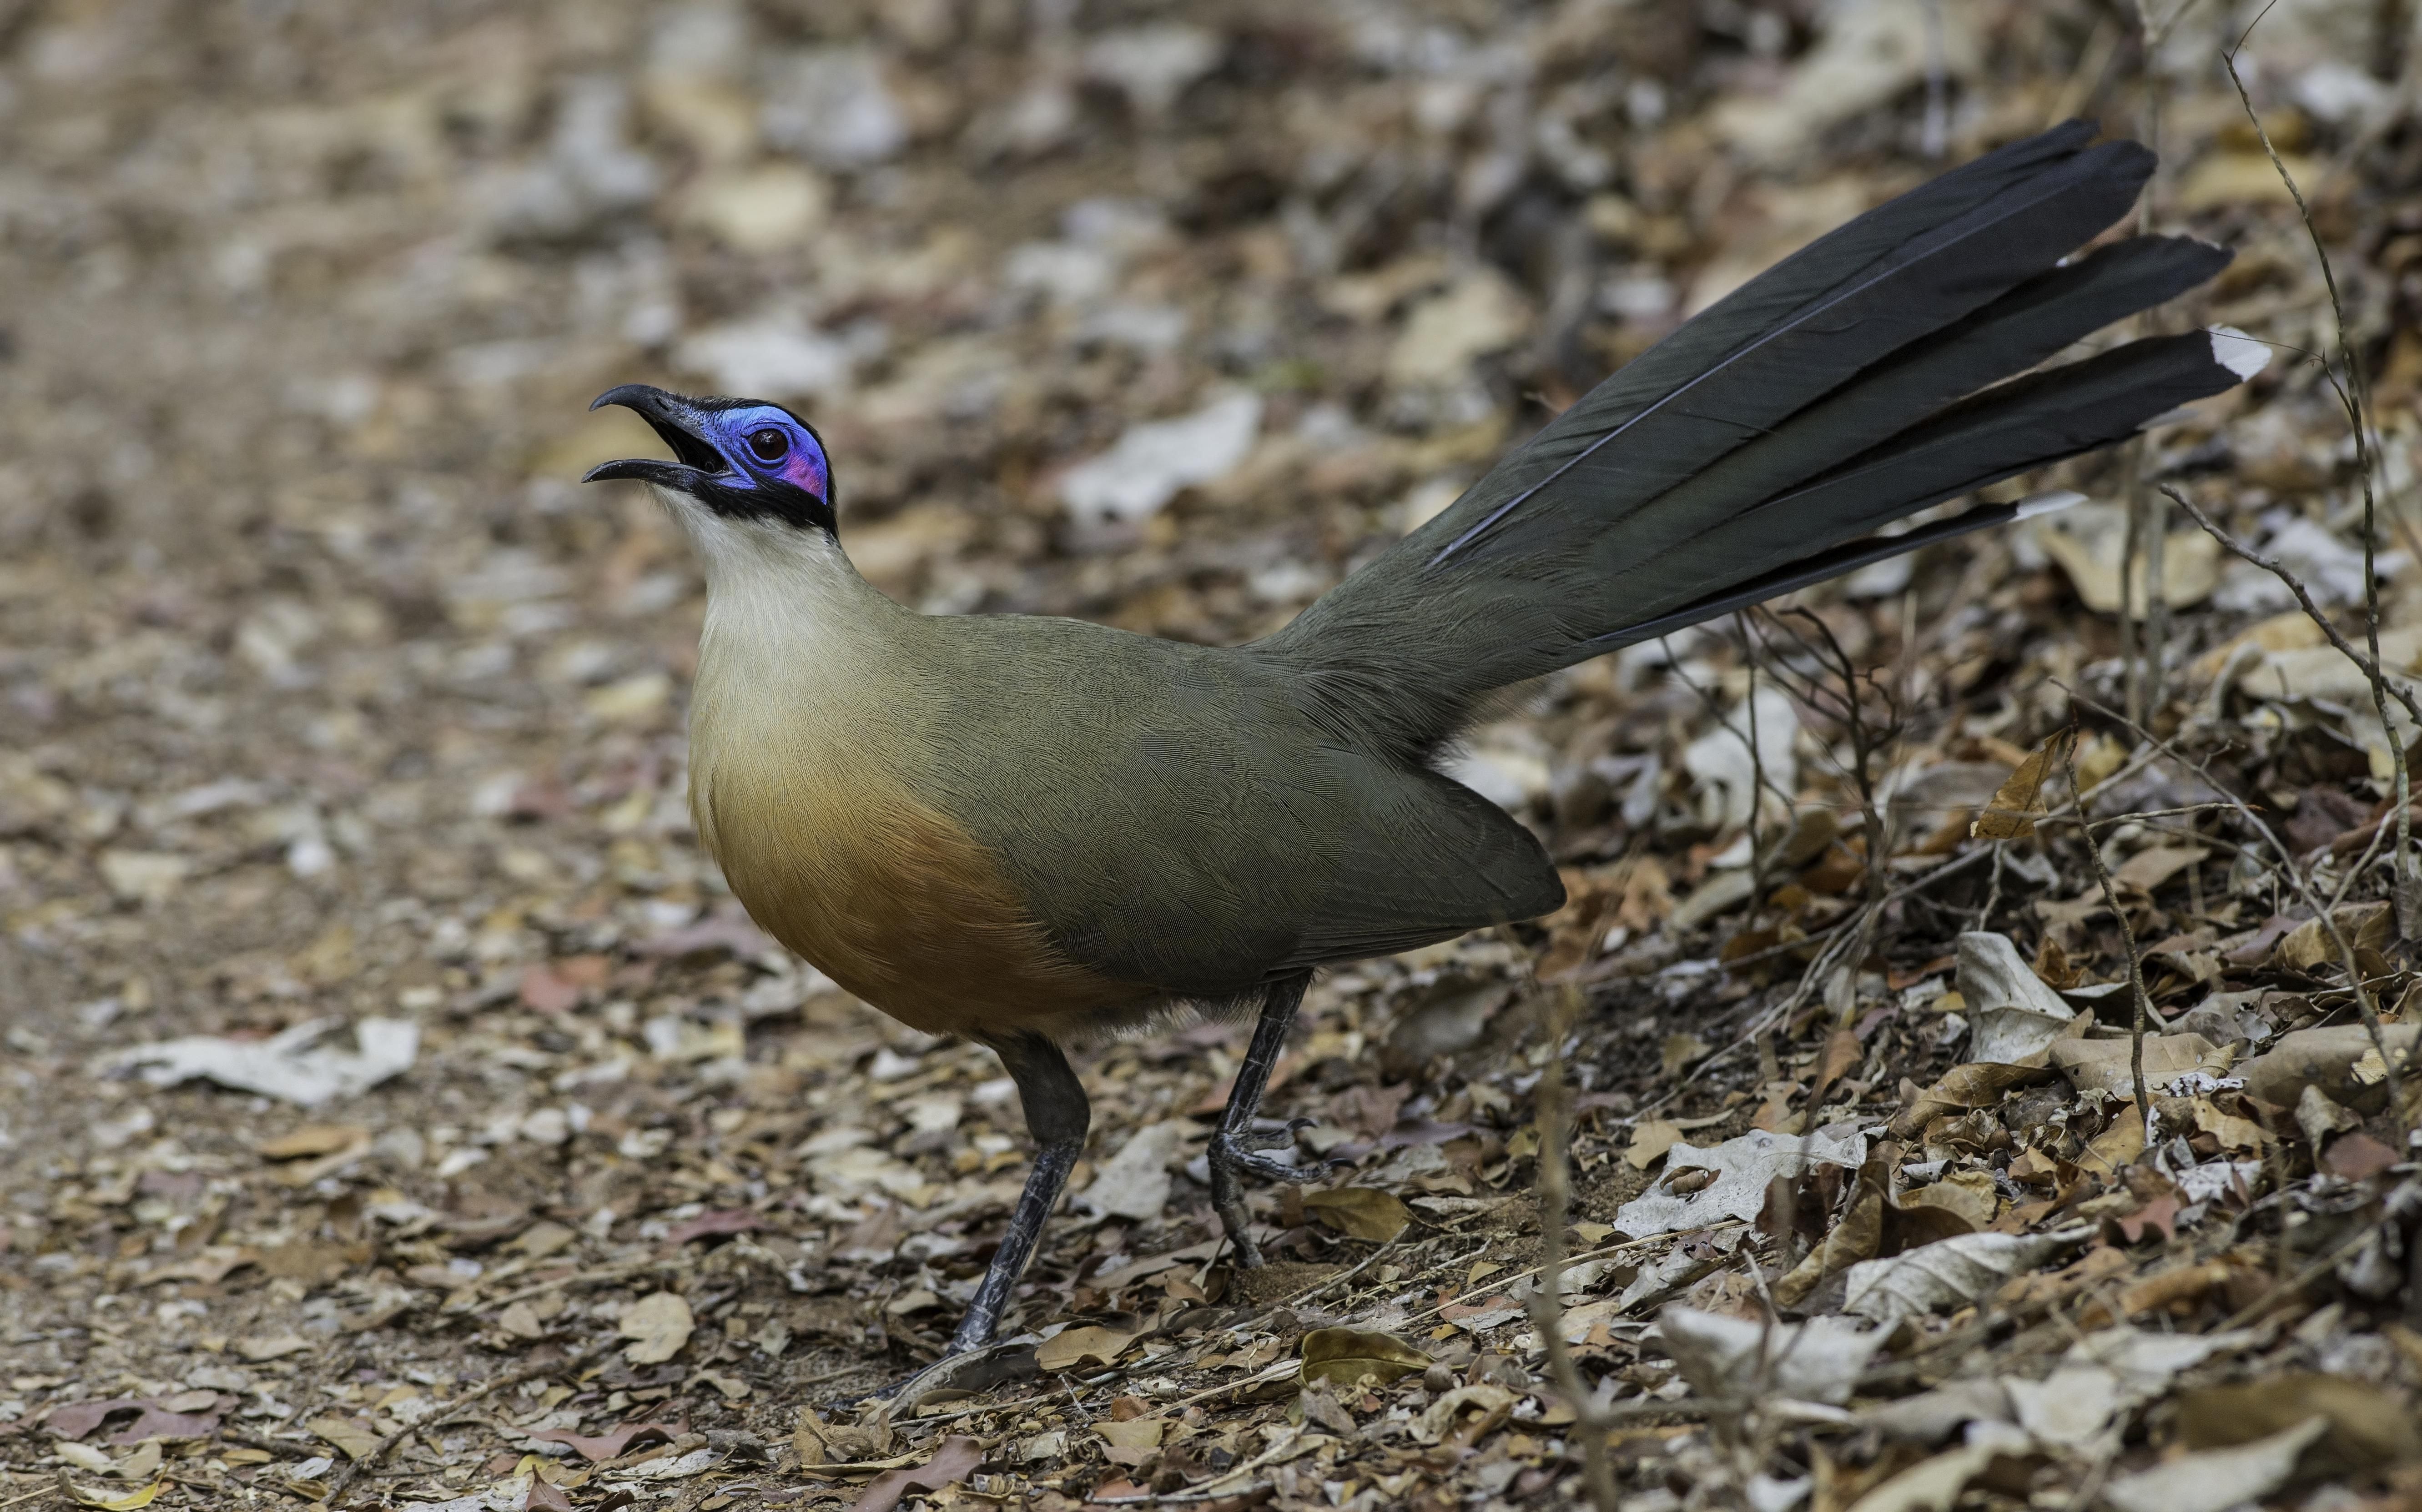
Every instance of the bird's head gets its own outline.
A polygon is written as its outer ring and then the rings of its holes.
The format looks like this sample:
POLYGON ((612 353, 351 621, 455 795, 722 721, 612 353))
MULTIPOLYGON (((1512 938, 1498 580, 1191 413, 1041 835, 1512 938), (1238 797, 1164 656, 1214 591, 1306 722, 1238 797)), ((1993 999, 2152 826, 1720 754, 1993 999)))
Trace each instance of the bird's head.
POLYGON ((814 430, 784 407, 756 400, 684 397, 643 384, 616 386, 595 399, 590 408, 618 404, 637 412, 672 449, 675 460, 628 459, 606 462, 585 474, 584 481, 629 479, 647 482, 721 519, 816 532, 830 540, 835 533, 834 494, 826 453, 814 430))

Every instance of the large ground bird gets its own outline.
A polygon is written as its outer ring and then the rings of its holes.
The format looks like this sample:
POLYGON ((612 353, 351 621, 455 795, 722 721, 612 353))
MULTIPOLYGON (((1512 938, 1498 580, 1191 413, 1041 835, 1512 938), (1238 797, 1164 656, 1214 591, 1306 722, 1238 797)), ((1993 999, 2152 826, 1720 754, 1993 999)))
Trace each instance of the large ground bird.
POLYGON ((1087 1134, 1090 1105, 1060 1046, 1071 1036, 1144 1026, 1177 1010, 1259 1008, 1250 1047, 1208 1152, 1214 1205, 1245 1264, 1259 1264, 1240 1178, 1297 1176, 1254 1125, 1267 1077, 1313 970, 1552 911, 1565 895, 1547 854, 1520 823, 1438 770, 1439 754, 1495 690, 1888 556, 2019 516, 2023 505, 1990 504, 1887 537, 1878 528, 2048 463, 2106 446, 2259 370, 2265 349, 2232 331, 2160 335, 2039 369, 2074 343, 2210 278, 2229 254, 2194 239, 2137 235, 2070 256, 2126 215, 2155 163, 2147 149, 2074 121, 1989 153, 1855 219, 1722 298, 1572 405, 1443 511, 1266 639, 1227 649, 1181 644, 1061 618, 919 615, 861 579, 840 544, 830 464, 814 431, 779 405, 621 386, 596 401, 633 408, 671 446, 673 460, 617 460, 588 475, 652 484, 702 557, 709 592, 691 712, 691 802, 699 832, 755 921, 856 995, 911 1026, 991 1046, 1016 1082, 1039 1155, 952 1344, 961 1353, 989 1343, 1087 1134))

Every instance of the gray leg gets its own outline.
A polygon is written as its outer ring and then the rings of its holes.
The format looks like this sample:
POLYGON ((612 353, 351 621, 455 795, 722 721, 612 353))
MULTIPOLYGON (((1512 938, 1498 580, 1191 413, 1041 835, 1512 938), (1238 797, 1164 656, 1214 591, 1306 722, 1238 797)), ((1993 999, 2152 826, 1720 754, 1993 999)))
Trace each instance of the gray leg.
POLYGON ((1090 1123, 1090 1105, 1084 1090, 1057 1045, 1040 1034, 1029 1033, 992 1046, 1017 1086, 1038 1153, 1006 1232, 949 1347, 952 1356, 982 1348, 993 1341, 1012 1290, 1030 1261, 1045 1223, 1082 1150, 1090 1123))
POLYGON ((1207 1155, 1215 1207, 1245 1267, 1259 1268, 1265 1260, 1250 1233, 1250 1215, 1244 1201, 1240 1175, 1248 1172, 1273 1180, 1299 1182, 1319 1172, 1289 1166, 1255 1151, 1291 1142, 1294 1128, 1309 1126, 1310 1120, 1296 1121, 1284 1134, 1257 1134, 1252 1130, 1269 1078, 1312 975, 1307 970, 1273 981, 1269 985, 1244 1064, 1240 1066, 1219 1126, 1211 1141, 1207 1155))

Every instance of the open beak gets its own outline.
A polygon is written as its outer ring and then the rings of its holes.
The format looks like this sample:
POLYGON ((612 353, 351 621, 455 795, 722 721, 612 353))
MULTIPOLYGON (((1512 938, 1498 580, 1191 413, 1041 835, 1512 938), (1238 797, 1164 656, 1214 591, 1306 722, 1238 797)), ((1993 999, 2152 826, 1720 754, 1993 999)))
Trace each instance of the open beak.
POLYGON ((668 462, 658 459, 621 459, 602 464, 584 474, 583 482, 624 479, 641 480, 685 493, 702 479, 730 472, 729 464, 703 436, 700 411, 690 400, 648 385, 632 384, 617 386, 597 397, 590 409, 621 404, 639 415, 674 452, 677 461, 668 462))

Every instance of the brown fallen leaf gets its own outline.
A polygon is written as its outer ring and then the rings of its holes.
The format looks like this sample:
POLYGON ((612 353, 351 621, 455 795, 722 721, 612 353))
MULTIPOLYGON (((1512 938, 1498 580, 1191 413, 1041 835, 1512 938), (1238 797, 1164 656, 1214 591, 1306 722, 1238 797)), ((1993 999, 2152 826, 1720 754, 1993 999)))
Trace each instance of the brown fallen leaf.
POLYGON ((1904 1212, 1920 1207, 1934 1207, 1958 1216, 1973 1230, 1990 1226, 2000 1212, 2002 1199, 1990 1171, 1966 1170, 1948 1173, 1937 1181, 1902 1191, 1897 1205, 1904 1212))
POLYGON ((2328 1420, 2330 1430, 2307 1451, 2302 1469, 2320 1479, 2363 1476, 2388 1465, 2422 1457, 2422 1430, 2394 1394, 2370 1383, 2316 1373, 2297 1372, 2252 1381, 2186 1391, 2177 1400, 2179 1439, 2192 1450, 2234 1446, 2253 1441, 2317 1416, 2328 1420))
MULTIPOLYGON (((2049 1062, 2080 1091, 2099 1090, 2123 1095, 2133 1091, 2133 1046, 2127 1040, 2066 1039, 2054 1042, 2048 1050, 2049 1062)), ((2143 1043, 2143 1068, 2149 1087, 2159 1090, 2179 1076, 2211 1063, 2220 1049, 2199 1033, 2147 1035, 2143 1043)))
POLYGON ((1890 1122, 1894 1136, 1906 1139, 1916 1134, 1936 1117, 1999 1106, 2008 1089, 2050 1078, 2043 1068, 1983 1062, 1956 1064, 1890 1122))
POLYGON ((2020 839, 2035 834, 2037 819, 2048 813, 2041 792, 2045 780, 2075 732, 2067 728, 2056 732, 2019 763, 1969 828, 1972 837, 1991 840, 2020 839))
POLYGON ((2233 1310, 2251 1301, 2267 1284, 2261 1273, 2223 1259, 2177 1267, 2145 1278, 2122 1289, 2117 1299, 2117 1317, 2100 1301, 2092 1302, 2079 1316, 2079 1327, 2089 1331, 2159 1310, 2190 1311, 2214 1292, 2222 1293, 2225 1303, 2233 1310))
POLYGON ((284 1159, 326 1155, 369 1142, 371 1137, 369 1128, 355 1125, 304 1125, 285 1134, 263 1141, 256 1146, 258 1153, 270 1159, 284 1159))
POLYGON ((1685 1138, 1685 1130, 1671 1121, 1650 1118, 1636 1125, 1624 1158, 1637 1170, 1644 1170, 1665 1156, 1670 1149, 1685 1138))
POLYGON ((2399 1158, 2397 1152, 2382 1142, 2359 1130, 2342 1135, 2330 1142, 2319 1162, 2322 1169, 2348 1181, 2360 1181, 2380 1173, 2397 1164, 2399 1158))
POLYGON ((1793 1306, 1814 1292, 1826 1277, 1878 1254, 1883 1235, 1890 1167, 1883 1159, 1871 1158, 1861 1171, 1857 1188, 1843 1217, 1792 1270, 1777 1280, 1771 1287, 1774 1299, 1785 1307, 1793 1306))
POLYGON ((983 1463, 984 1452, 980 1441, 970 1436, 953 1435, 944 1440, 923 1464, 889 1471, 869 1484, 852 1507, 852 1512, 891 1512, 911 1491, 936 1492, 963 1480, 983 1463))
MULTIPOLYGON (((2147 848, 2127 858, 2113 873, 2114 883, 2149 895, 2180 873, 2203 860, 2210 853, 2206 848, 2193 845, 2154 845, 2147 848)), ((2147 954, 2162 953, 2148 950, 2147 954)))
POLYGON ((1302 1378, 1308 1382, 1329 1381, 1350 1388, 1365 1375, 1376 1377, 1383 1386, 1406 1375, 1426 1369, 1433 1360, 1426 1353, 1387 1333, 1345 1328, 1327 1328, 1310 1331, 1301 1339, 1302 1378))
POLYGON ((617 1323, 622 1336, 635 1341, 623 1350, 624 1358, 633 1364, 655 1364, 671 1360, 686 1344, 696 1324, 687 1301, 677 1294, 658 1291, 639 1299, 624 1310, 617 1323))
POLYGON ((105 1491, 95 1491, 74 1485, 62 1470, 56 1481, 58 1488, 80 1504, 105 1512, 132 1512, 149 1505, 164 1488, 165 1482, 155 1482, 137 1490, 121 1495, 113 1495, 105 1491))
POLYGON ((1350 1187, 1303 1192, 1304 1210, 1329 1227, 1353 1238, 1378 1243, 1392 1242, 1411 1223, 1411 1213, 1394 1194, 1374 1189, 1350 1187))
POLYGON ((242 1359, 257 1363, 308 1350, 313 1347, 299 1334, 289 1331, 275 1335, 241 1337, 230 1342, 228 1347, 242 1359))
POLYGON ((1121 1331, 1100 1326, 1088 1326, 1064 1330, 1037 1346, 1036 1365, 1042 1371, 1059 1373, 1081 1368, 1089 1360, 1105 1368, 1114 1363, 1138 1336, 1133 1331, 1121 1331))
POLYGON ((2273 953, 2273 964, 2306 972, 2325 963, 2341 965, 2337 937, 2342 936, 2349 947, 2356 951, 2383 949, 2388 940, 2392 924, 2389 903, 2367 903, 2341 906, 2331 915, 2330 922, 2336 925, 2336 936, 2321 919, 2308 920, 2285 935, 2273 953))
POLYGON ((185 1259, 166 1263, 143 1273, 141 1284, 146 1285, 174 1281, 192 1281, 206 1285, 216 1284, 236 1269, 259 1263, 259 1252, 248 1247, 227 1245, 210 1245, 185 1259))
POLYGON ((374 1450, 382 1440, 380 1435, 357 1420, 328 1413, 307 1421, 304 1425, 321 1439, 336 1447, 349 1458, 358 1460, 374 1450))

